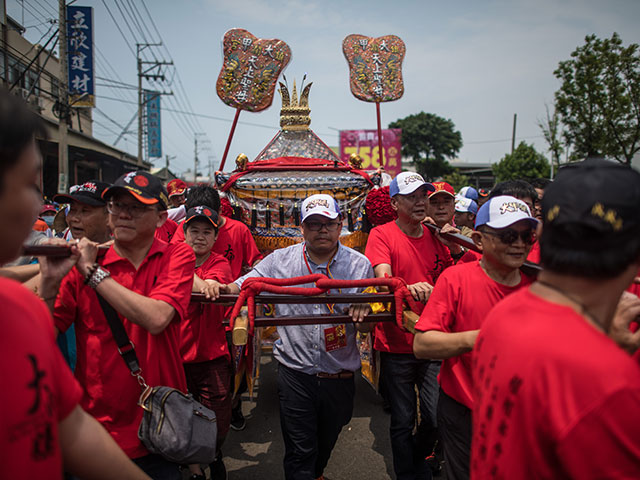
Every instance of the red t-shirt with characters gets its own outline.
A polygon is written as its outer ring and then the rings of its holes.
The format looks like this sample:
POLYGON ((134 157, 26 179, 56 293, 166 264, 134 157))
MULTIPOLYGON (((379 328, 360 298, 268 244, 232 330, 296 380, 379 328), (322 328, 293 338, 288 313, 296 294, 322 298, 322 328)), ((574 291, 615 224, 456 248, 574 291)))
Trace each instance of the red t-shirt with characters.
MULTIPOLYGON (((427 282, 433 286, 443 270, 453 264, 453 260, 448 249, 423 225, 423 235, 418 238, 410 237, 402 232, 395 221, 376 227, 371 231, 366 245, 365 254, 374 268, 381 264, 390 264, 393 276, 403 278, 407 284, 413 284, 419 282, 427 282)), ((379 351, 395 353, 413 353, 413 334, 399 327, 394 322, 378 322, 375 328, 375 339, 374 348, 379 351)))
MULTIPOLYGON (((180 325, 181 337, 181 345, 180 349, 184 363, 191 363, 209 361, 224 356, 230 358, 225 332, 225 327, 221 324, 224 317, 224 306, 209 303, 190 303, 186 318, 180 325)), ((222 284, 227 284, 233 282, 229 263, 222 255, 212 252, 206 261, 195 270, 195 274, 203 280, 212 279, 222 284)))
POLYGON ((505 299, 490 312, 477 340, 473 361, 474 399, 471 479, 499 478, 510 479, 569 478, 584 480, 610 478, 623 479, 640 478, 640 417, 637 413, 640 405, 640 367, 608 337, 571 308, 549 302, 524 289, 505 299))
POLYGON ((155 237, 169 244, 178 227, 178 224, 174 221, 168 218, 161 227, 157 229, 156 228, 155 237))
MULTIPOLYGON (((244 223, 225 217, 226 220, 224 225, 218 229, 218 236, 211 251, 222 255, 229 261, 233 280, 235 280, 242 275, 244 266, 250 267, 258 260, 262 258, 248 227, 244 223)), ((184 242, 185 237, 183 225, 181 222, 173 237, 171 243, 184 242)))
MULTIPOLYGON (((137 433, 143 410, 136 405, 142 390, 118 352, 116 344, 94 290, 85 285, 83 276, 74 268, 63 280, 54 310, 54 321, 59 331, 64 331, 74 322, 77 342, 77 362, 75 375, 86 391, 81 406, 104 426, 129 457, 136 458, 149 454, 138 438, 137 433)), ((142 327, 121 316, 121 320, 130 339, 133 343, 146 384, 168 386, 187 391, 179 344, 180 338, 179 321, 185 318, 191 295, 195 262, 195 253, 187 244, 170 245, 155 238, 148 254, 137 270, 128 260, 119 256, 112 246, 98 262, 110 272, 113 279, 126 288, 146 297, 166 302, 177 310, 174 319, 161 334, 153 335, 142 327)))
POLYGON ((0 479, 35 478, 62 479, 63 466, 58 436, 58 424, 69 415, 79 403, 82 396, 82 389, 67 366, 57 346, 51 316, 45 304, 20 284, 12 280, 0 278, 0 302, 3 311, 0 317, 0 376, 2 387, 2 396, 0 412, 0 479))
MULTIPOLYGON (((483 270, 478 260, 472 263, 458 264, 444 271, 435 286, 415 328, 420 331, 434 330, 449 333, 453 333, 480 329, 489 311, 506 296, 531 283, 531 279, 522 274, 520 283, 515 286, 506 286, 491 279, 483 270)), ((458 402, 471 409, 473 405, 471 369, 471 352, 443 360, 439 376, 439 382, 443 391, 458 402)))

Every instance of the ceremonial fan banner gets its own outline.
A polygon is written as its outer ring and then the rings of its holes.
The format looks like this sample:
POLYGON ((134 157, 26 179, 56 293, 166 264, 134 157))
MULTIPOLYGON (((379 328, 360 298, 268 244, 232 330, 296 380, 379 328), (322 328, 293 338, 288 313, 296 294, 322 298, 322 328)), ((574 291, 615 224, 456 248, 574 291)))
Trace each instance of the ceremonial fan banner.
MULTIPOLYGON (((380 103, 397 100, 402 97, 404 90, 402 75, 402 64, 406 51, 405 43, 398 37, 394 35, 388 35, 375 38, 357 34, 350 34, 343 41, 343 53, 349 65, 350 86, 352 94, 360 100, 368 102, 375 102, 376 106, 379 152, 384 152, 382 142, 382 132, 380 116, 380 103)), ((384 160, 380 163, 384 164, 384 160)))
POLYGON ((289 47, 284 41, 277 39, 263 39, 256 37, 246 30, 242 29, 231 29, 224 34, 223 41, 223 65, 217 80, 216 87, 217 94, 224 103, 236 109, 236 113, 219 170, 223 170, 226 158, 241 109, 257 113, 272 105, 277 79, 291 59, 291 51, 289 47))

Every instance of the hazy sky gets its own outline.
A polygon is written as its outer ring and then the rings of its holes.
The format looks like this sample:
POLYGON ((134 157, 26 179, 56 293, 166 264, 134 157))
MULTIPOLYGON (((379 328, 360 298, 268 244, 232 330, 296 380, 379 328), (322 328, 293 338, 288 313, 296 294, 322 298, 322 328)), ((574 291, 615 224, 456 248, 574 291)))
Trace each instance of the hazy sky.
MULTIPOLYGON (((403 70, 405 93, 401 99, 381 105, 383 127, 397 119, 423 110, 451 119, 462 134, 464 145, 458 157, 467 162, 497 161, 510 150, 513 115, 518 114, 517 139, 533 143, 546 154, 546 147, 536 122, 545 116, 545 103, 550 104, 559 85, 552 72, 592 32, 604 39, 617 30, 625 44, 640 43, 640 0, 566 0, 384 1, 287 0, 283 1, 238 0, 232 1, 204 0, 144 0, 168 50, 153 49, 157 58, 173 59, 190 105, 183 96, 163 98, 163 108, 178 110, 190 109, 195 113, 223 119, 195 118, 163 110, 163 152, 177 157, 171 161, 172 170, 180 172, 193 167, 194 132, 205 132, 210 150, 199 153, 205 164, 210 156, 216 169, 224 149, 234 112, 216 96, 215 83, 222 64, 221 38, 229 28, 244 28, 260 38, 280 38, 289 44, 293 57, 285 72, 290 84, 307 73, 307 81, 313 81, 310 98, 312 128, 328 145, 338 145, 338 129, 376 128, 375 105, 359 101, 349 92, 348 68, 341 49, 342 39, 353 32, 375 37, 392 33, 404 39, 407 49, 403 70)), ((94 6, 96 44, 99 50, 96 68, 98 76, 136 86, 135 43, 144 41, 133 19, 124 24, 121 12, 138 12, 138 24, 150 43, 159 40, 140 0, 105 0, 127 39, 126 43, 101 0, 77 0, 76 5, 94 6)), ((242 112, 226 165, 232 165, 236 155, 244 151, 252 160, 278 131, 280 100, 277 91, 271 108, 261 113, 242 112)), ((93 135, 112 144, 124 126, 135 113, 136 106, 109 98, 135 102, 135 90, 98 87, 96 122, 93 135)), ((27 25, 27 38, 37 42, 49 27, 44 21, 56 15, 58 0, 23 0, 7 0, 8 14, 27 25)), ((128 135, 116 145, 136 155, 137 149, 135 135, 128 135)), ((168 89, 180 90, 176 79, 168 89)), ((164 158, 154 164, 164 166, 164 158)))

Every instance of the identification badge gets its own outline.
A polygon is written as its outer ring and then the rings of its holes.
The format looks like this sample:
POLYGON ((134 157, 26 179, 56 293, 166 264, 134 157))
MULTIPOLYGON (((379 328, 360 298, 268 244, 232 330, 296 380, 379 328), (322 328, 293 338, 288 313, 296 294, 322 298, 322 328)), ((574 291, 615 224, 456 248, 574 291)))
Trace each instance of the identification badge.
POLYGON ((347 346, 347 341, 345 324, 324 329, 325 343, 325 348, 326 352, 330 352, 347 346))

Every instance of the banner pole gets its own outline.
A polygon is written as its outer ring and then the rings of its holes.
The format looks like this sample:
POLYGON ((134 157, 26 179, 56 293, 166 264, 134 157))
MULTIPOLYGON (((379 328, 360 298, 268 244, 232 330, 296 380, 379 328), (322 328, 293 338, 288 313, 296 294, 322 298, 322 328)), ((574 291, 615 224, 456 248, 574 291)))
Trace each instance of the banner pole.
POLYGON ((377 125, 378 137, 379 158, 379 162, 380 166, 384 168, 384 152, 382 144, 382 134, 381 123, 380 106, 380 102, 376 102, 377 125))
POLYGON ((223 156, 219 167, 219 171, 223 171, 226 160, 231 143, 239 117, 241 110, 240 108, 237 108, 236 111, 227 142, 223 156))

